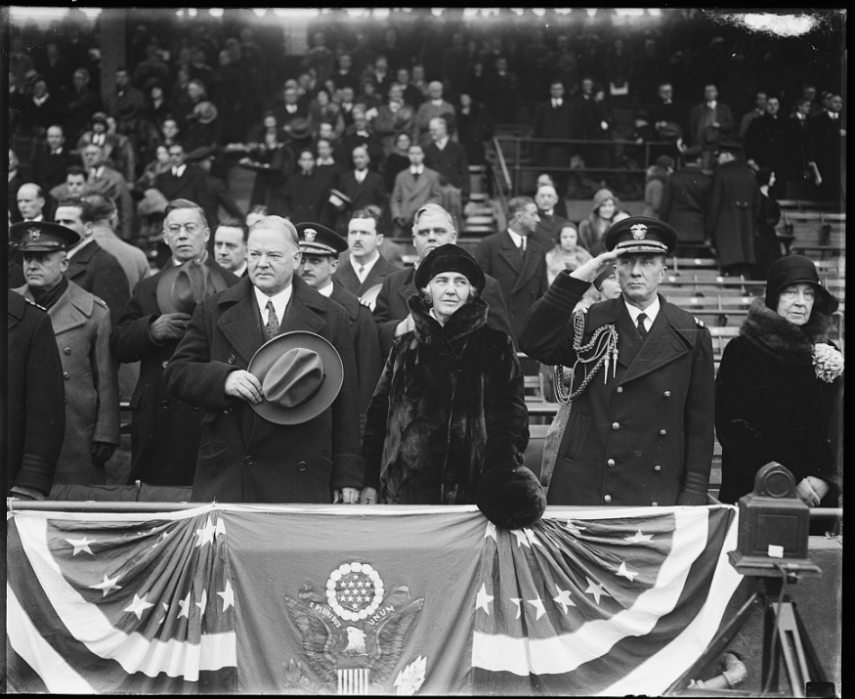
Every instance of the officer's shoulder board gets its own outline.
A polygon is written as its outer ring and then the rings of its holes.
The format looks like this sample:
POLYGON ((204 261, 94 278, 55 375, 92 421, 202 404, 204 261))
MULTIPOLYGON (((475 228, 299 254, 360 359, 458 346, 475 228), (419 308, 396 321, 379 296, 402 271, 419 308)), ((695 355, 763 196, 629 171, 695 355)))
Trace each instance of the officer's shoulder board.
POLYGON ((705 326, 703 322, 703 321, 698 318, 693 316, 693 318, 698 328, 704 328, 705 326))
POLYGON ((107 304, 104 300, 97 296, 93 295, 93 299, 96 304, 104 308, 108 308, 107 304))

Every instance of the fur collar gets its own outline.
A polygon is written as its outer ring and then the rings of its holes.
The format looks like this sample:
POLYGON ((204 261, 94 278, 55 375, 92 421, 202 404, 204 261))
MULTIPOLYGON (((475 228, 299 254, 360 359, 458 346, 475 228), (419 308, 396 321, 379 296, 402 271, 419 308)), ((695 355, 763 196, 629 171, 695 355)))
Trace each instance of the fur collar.
POLYGON ((765 305, 762 299, 757 298, 752 303, 745 321, 740 329, 740 335, 762 351, 788 364, 812 364, 812 346, 817 343, 828 343, 828 330, 831 317, 814 309, 808 324, 801 326, 797 326, 784 319, 765 305))
POLYGON ((408 305, 413 315, 416 339, 421 343, 428 345, 444 342, 453 343, 468 336, 486 324, 488 313, 488 305, 482 298, 476 298, 464 304, 450 317, 443 327, 429 314, 430 308, 421 294, 417 293, 411 296, 408 301, 408 305))

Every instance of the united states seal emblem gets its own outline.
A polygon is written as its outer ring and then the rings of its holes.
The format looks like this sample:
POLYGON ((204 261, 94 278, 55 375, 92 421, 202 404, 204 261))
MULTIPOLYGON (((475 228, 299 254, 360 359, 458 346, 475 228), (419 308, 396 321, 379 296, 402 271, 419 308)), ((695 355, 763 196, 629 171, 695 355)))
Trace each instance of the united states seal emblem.
POLYGON ((646 234, 648 227, 644 224, 639 224, 634 225, 629 228, 631 232, 634 240, 641 240, 645 239, 646 234))
POLYGON ((305 242, 314 242, 314 241, 318 232, 314 229, 308 228, 310 229, 305 229, 303 234, 305 242))
POLYGON ((29 240, 34 241, 38 241, 40 238, 40 231, 35 228, 30 228, 28 231, 29 240))
MULTIPOLYGON (((330 573, 322 593, 311 582, 301 586, 296 599, 286 595, 284 601, 287 612, 302 636, 302 659, 291 657, 285 667, 285 689, 311 693, 364 694, 389 692, 383 685, 389 680, 403 653, 406 641, 424 606, 424 598, 412 599, 409 588, 402 584, 388 592, 378 571, 367 562, 351 561, 340 565, 330 573)), ((421 666, 419 685, 424 678, 424 658, 419 655, 421 666)))

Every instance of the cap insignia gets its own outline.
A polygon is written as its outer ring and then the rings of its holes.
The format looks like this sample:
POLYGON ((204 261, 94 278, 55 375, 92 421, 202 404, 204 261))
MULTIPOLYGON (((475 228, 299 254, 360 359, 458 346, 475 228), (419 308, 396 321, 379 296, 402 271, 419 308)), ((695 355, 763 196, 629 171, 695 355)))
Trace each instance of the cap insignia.
POLYGON ((632 225, 630 228, 631 233, 634 240, 641 240, 645 239, 646 234, 648 227, 644 224, 639 224, 632 225))
POLYGON ((36 241, 40 239, 40 232, 37 228, 32 228, 28 230, 29 238, 32 241, 36 241))
POLYGON ((314 242, 317 234, 317 231, 313 229, 305 229, 303 233, 304 240, 307 242, 314 242))

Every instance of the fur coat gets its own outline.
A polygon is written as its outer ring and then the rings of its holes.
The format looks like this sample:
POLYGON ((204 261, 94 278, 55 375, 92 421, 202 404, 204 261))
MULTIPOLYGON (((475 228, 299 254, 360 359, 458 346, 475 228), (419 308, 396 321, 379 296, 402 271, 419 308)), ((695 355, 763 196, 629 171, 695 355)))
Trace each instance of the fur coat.
POLYGON ((817 378, 812 361, 812 347, 818 343, 830 344, 827 334, 830 318, 814 309, 808 324, 800 327, 792 324, 765 306, 761 299, 755 299, 737 338, 730 341, 724 351, 716 380, 716 427, 718 439, 722 446, 722 481, 719 499, 730 504, 753 490, 756 472, 769 461, 777 461, 792 472, 796 484, 809 474, 818 477, 833 485, 820 506, 837 506, 837 441, 839 437, 842 376, 829 383, 817 378))
POLYGON ((465 304, 442 327, 431 315, 422 295, 415 294, 408 301, 415 323, 415 330, 396 339, 369 407, 362 449, 366 460, 366 485, 378 488, 378 502, 402 504, 474 504, 482 473, 487 469, 521 467, 529 436, 522 372, 509 334, 486 326, 488 306, 480 297, 465 304))

